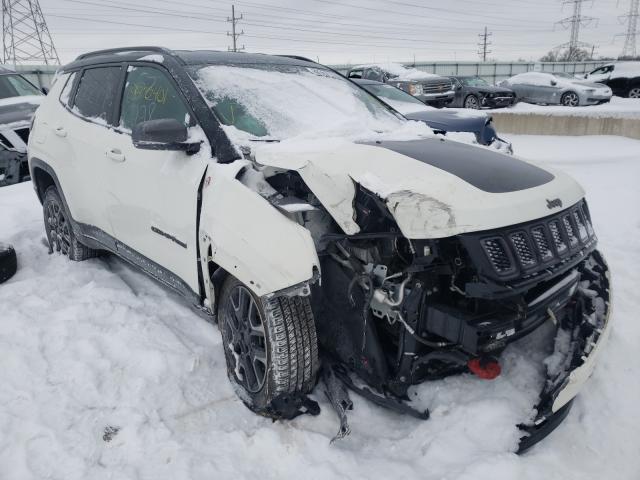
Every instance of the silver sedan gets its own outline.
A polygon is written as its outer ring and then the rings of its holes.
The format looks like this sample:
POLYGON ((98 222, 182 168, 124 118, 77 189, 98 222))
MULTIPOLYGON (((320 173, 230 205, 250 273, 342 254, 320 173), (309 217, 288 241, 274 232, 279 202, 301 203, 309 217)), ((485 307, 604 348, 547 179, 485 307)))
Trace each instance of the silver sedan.
POLYGON ((568 106, 575 106, 594 105, 609 102, 612 95, 611 89, 605 85, 581 80, 563 73, 528 72, 516 75, 500 83, 501 86, 507 87, 515 91, 519 101, 541 104, 558 104, 568 106))

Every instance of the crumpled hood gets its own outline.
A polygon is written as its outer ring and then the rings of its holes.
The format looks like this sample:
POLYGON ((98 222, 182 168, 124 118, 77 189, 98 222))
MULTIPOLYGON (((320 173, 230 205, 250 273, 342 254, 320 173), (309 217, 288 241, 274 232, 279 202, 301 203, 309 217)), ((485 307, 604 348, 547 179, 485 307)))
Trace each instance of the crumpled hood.
POLYGON ((354 220, 353 203, 356 183, 373 192, 383 199, 405 237, 413 239, 442 238, 469 232, 488 230, 529 221, 547 216, 576 203, 585 195, 583 189, 566 174, 541 168, 508 155, 504 155, 491 150, 437 138, 406 141, 380 141, 368 144, 344 142, 317 144, 282 144, 260 145, 253 151, 258 164, 297 172, 346 234, 356 234, 361 230, 354 220))

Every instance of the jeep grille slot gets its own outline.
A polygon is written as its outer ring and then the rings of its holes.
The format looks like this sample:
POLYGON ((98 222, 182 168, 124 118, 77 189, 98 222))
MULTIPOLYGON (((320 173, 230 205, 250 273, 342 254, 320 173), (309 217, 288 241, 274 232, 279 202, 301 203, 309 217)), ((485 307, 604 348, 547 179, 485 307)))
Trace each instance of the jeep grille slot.
POLYGON ((501 281, 529 277, 543 271, 551 272, 557 265, 564 265, 594 249, 597 241, 590 220, 586 203, 581 202, 557 214, 533 221, 490 231, 460 235, 461 240, 482 274, 501 281))

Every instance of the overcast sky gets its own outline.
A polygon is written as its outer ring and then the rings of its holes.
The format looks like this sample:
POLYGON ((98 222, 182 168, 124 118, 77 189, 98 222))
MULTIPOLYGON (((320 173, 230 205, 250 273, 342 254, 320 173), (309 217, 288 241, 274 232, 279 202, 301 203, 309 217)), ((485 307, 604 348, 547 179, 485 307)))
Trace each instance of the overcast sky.
MULTIPOLYGON (((84 51, 130 45, 158 45, 173 48, 226 50, 232 41, 226 34, 231 25, 224 20, 231 14, 231 3, 236 4, 236 13, 244 16, 238 27, 245 31, 238 41, 250 52, 257 52, 305 55, 329 64, 380 61, 413 61, 458 60, 477 60, 478 36, 486 26, 493 33, 490 58, 500 60, 536 60, 555 46, 569 40, 569 32, 555 22, 572 14, 572 6, 557 0, 459 0, 452 1, 414 0, 252 0, 245 1, 199 0, 39 0, 62 62, 66 63, 84 51)), ((596 45, 596 55, 618 56, 625 40, 614 36, 625 31, 618 17, 628 11, 630 0, 595 0, 583 4, 583 15, 596 18, 581 29, 580 40, 596 45)))

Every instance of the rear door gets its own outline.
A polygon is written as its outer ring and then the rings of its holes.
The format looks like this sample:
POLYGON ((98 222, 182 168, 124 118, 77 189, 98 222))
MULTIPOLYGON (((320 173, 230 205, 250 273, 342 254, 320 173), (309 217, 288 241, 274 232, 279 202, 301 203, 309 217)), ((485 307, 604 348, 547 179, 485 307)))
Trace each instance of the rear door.
MULTIPOLYGON (((107 185, 105 184, 106 164, 105 151, 115 133, 111 127, 114 106, 121 77, 122 69, 120 65, 87 68, 77 74, 79 78, 75 95, 67 104, 68 113, 52 120, 53 133, 61 142, 61 150, 57 155, 58 162, 66 172, 61 180, 63 190, 76 221, 96 227, 111 235, 112 231, 106 208, 107 185)), ((60 96, 63 101, 65 92, 60 96)))
MULTIPOLYGON (((109 217, 119 243, 118 248, 132 249, 177 276, 193 290, 198 293, 197 259, 197 228, 199 187, 209 158, 205 144, 199 154, 189 156, 184 151, 144 150, 135 148, 132 142, 131 131, 139 122, 169 118, 178 120, 194 131, 200 130, 191 109, 168 72, 160 66, 139 64, 129 66, 126 73, 118 123, 118 134, 107 148, 117 158, 110 162, 107 178, 109 189, 106 201, 109 217)), ((149 273, 157 274, 157 270, 149 273)))

